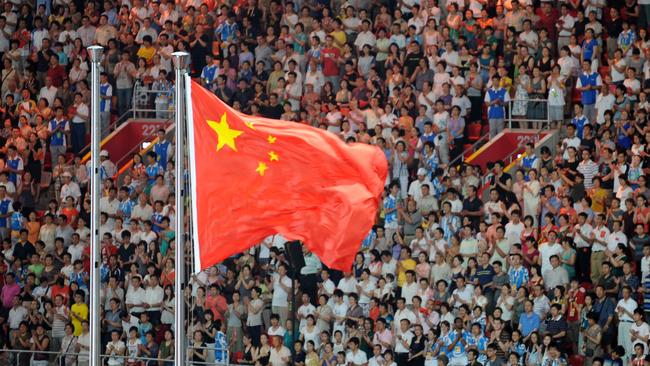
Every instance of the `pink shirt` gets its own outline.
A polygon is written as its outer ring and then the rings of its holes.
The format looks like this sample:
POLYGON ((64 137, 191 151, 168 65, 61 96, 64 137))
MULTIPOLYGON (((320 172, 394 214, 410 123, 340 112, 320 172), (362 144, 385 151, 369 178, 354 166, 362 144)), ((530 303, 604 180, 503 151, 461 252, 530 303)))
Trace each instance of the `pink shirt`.
POLYGON ((3 288, 2 287, 1 298, 3 306, 3 307, 8 309, 12 307, 12 300, 15 296, 20 294, 20 286, 15 283, 12 285, 5 284, 3 288))

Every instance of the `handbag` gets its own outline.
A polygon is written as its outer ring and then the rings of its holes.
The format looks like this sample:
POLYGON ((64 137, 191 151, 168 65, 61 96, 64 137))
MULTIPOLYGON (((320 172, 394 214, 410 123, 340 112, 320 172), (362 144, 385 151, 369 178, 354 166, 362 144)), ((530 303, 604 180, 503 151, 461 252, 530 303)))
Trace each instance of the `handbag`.
MULTIPOLYGON (((72 338, 68 344, 64 353, 59 356, 58 365, 59 366, 73 366, 71 365, 67 365, 66 362, 66 356, 65 356, 68 352, 72 343, 72 339, 73 340, 77 338, 76 336, 72 338)), ((78 364, 77 363, 76 356, 75 359, 74 365, 78 364)))

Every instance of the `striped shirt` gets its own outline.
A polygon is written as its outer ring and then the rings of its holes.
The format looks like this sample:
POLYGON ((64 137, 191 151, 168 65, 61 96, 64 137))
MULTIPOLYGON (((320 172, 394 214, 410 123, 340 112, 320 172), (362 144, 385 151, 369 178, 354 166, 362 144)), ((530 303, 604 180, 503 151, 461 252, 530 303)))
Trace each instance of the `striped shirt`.
POLYGON ((589 189, 593 187, 593 179, 598 173, 598 166, 595 162, 590 159, 587 162, 583 161, 580 162, 576 170, 581 173, 584 177, 584 183, 585 189, 589 189))

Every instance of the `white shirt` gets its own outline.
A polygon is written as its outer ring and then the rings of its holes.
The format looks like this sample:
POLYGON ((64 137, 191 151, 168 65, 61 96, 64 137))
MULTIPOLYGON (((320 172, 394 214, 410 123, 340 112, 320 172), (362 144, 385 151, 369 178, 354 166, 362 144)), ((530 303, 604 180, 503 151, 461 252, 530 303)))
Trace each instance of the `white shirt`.
POLYGON ((348 302, 347 297, 348 299, 347 294, 356 292, 356 288, 357 282, 355 278, 353 277, 348 277, 350 278, 343 277, 339 282, 337 288, 341 290, 344 294, 346 294, 344 297, 344 301, 347 305, 348 302))
MULTIPOLYGON (((586 223, 583 225, 576 224, 575 229, 580 231, 586 238, 590 238, 590 234, 593 230, 593 227, 589 224, 586 223)), ((578 235, 575 235, 575 243, 577 248, 587 248, 590 246, 589 242, 585 241, 583 238, 578 235)))
POLYGON ((414 281, 410 284, 406 282, 405 282, 402 287, 401 297, 405 298, 405 302, 408 306, 413 304, 412 298, 417 294, 417 291, 419 287, 417 283, 417 282, 414 281))
POLYGON ((50 87, 44 86, 40 89, 39 94, 39 98, 45 98, 48 102, 51 106, 54 102, 56 94, 58 90, 59 89, 52 85, 50 87))
POLYGON ((565 144, 564 150, 565 148, 563 155, 563 159, 568 160, 569 157, 568 152, 568 147, 574 147, 577 151, 581 143, 581 139, 576 136, 571 137, 573 138, 566 137, 562 142, 564 146, 565 144))
MULTIPOLYGON (((617 304, 617 308, 620 307, 624 309, 630 313, 634 313, 638 306, 636 302, 631 297, 627 300, 623 299, 619 300, 617 304)), ((621 311, 621 312, 616 311, 617 315, 618 315, 619 321, 627 321, 632 322, 633 320, 631 316, 621 311)))
POLYGON ((545 273, 548 270, 552 269, 550 262, 550 257, 554 255, 560 255, 563 250, 561 245, 557 243, 549 244, 551 243, 547 243, 540 246, 539 250, 542 262, 541 269, 541 273, 545 273))
POLYGON ((27 318, 28 310, 23 306, 17 306, 19 307, 14 307, 9 311, 8 318, 9 325, 11 330, 17 330, 19 327, 21 322, 27 318))
POLYGON ((284 286, 291 287, 292 283, 290 278, 285 275, 281 280, 279 274, 275 273, 273 277, 273 287, 272 306, 283 307, 288 307, 288 293, 280 285, 281 282, 284 286))
POLYGON ((468 303, 468 304, 472 302, 473 295, 474 293, 474 289, 472 285, 466 284, 463 289, 457 288, 452 292, 452 299, 450 299, 454 308, 458 308, 464 303, 468 303), (454 295, 458 295, 460 301, 456 301, 453 297, 454 295))
POLYGON ((363 48, 364 45, 368 45, 372 47, 371 48, 375 46, 376 42, 376 38, 373 32, 369 31, 365 32, 359 32, 355 41, 355 45, 359 50, 363 48))
POLYGON ((420 200, 422 196, 422 188, 421 190, 422 185, 427 184, 432 189, 432 185, 428 178, 425 178, 422 182, 418 179, 414 180, 410 185, 408 191, 408 195, 413 197, 413 198, 416 202, 420 200))
MULTIPOLYGON (((158 304, 163 302, 164 294, 164 290, 159 285, 155 287, 149 286, 145 291, 145 297, 143 302, 150 305, 153 304, 158 304)), ((150 307, 147 311, 159 311, 161 306, 156 306, 154 307, 150 307)))
POLYGON ((306 325, 306 317, 309 315, 313 315, 316 309, 315 306, 310 303, 307 305, 302 305, 298 308, 297 313, 302 316, 301 320, 300 321, 299 329, 303 329, 306 325))
POLYGON ((357 349, 356 352, 348 351, 346 355, 346 362, 353 365, 360 365, 364 364, 368 362, 367 358, 366 353, 362 351, 359 349, 357 349))
POLYGON ((414 336, 411 332, 412 331, 408 331, 400 335, 398 335, 395 341, 395 353, 408 353, 409 349, 403 345, 402 340, 406 341, 407 344, 410 344, 414 336))
POLYGON ((573 30, 565 30, 562 28, 567 28, 571 29, 573 28, 575 24, 575 20, 571 15, 567 13, 566 15, 560 17, 559 20, 563 21, 563 24, 559 33, 559 36, 564 37, 570 37, 573 32, 571 31, 573 30))
POLYGON ((609 93, 608 95, 603 95, 602 93, 598 93, 596 100, 596 106, 597 111, 596 122, 599 124, 603 124, 605 121, 604 116, 606 110, 612 110, 615 103, 615 98, 613 94, 609 93))
MULTIPOLYGON (((640 326, 635 323, 633 323, 630 329, 631 332, 636 331, 639 338, 650 336, 650 327, 647 322, 642 322, 640 326)), ((632 344, 633 348, 636 344, 642 344, 644 347, 644 352, 647 352, 647 346, 644 342, 639 339, 635 339, 632 344)))
MULTIPOLYGON (((79 105, 75 107, 77 113, 82 115, 89 116, 89 110, 88 106, 84 103, 80 103, 79 105)), ((81 118, 75 114, 75 115, 72 119, 72 123, 85 123, 86 120, 85 120, 81 118)))
MULTIPOLYGON (((609 229, 605 226, 604 225, 599 228, 595 227, 592 231, 592 233, 593 237, 601 241, 603 241, 607 242, 610 233, 609 229)), ((595 252, 600 252, 606 250, 605 246, 600 243, 596 242, 594 242, 592 246, 592 251, 595 252)))
POLYGON ((64 184, 61 188, 60 197, 63 202, 68 196, 74 197, 72 198, 76 201, 80 198, 81 194, 80 189, 77 183, 71 181, 70 183, 64 184))
POLYGON ((617 231, 619 232, 613 232, 608 235, 607 240, 607 248, 610 252, 614 252, 620 242, 626 246, 627 246, 627 238, 625 234, 621 231, 617 231))
POLYGON ((131 313, 142 313, 145 309, 141 306, 145 299, 146 294, 144 289, 140 287, 134 290, 133 287, 129 286, 126 296, 125 300, 125 304, 129 304, 134 305, 130 310, 131 313))
POLYGON ((507 223, 505 227, 505 237, 509 240, 510 244, 514 244, 522 242, 521 241, 520 237, 524 229, 524 224, 520 220, 519 224, 515 224, 511 222, 507 223))
POLYGON ((402 334, 400 326, 401 320, 405 319, 409 320, 410 324, 414 324, 415 323, 417 319, 414 313, 410 309, 406 308, 402 309, 404 310, 396 310, 394 317, 393 324, 395 328, 395 334, 397 335, 402 334))

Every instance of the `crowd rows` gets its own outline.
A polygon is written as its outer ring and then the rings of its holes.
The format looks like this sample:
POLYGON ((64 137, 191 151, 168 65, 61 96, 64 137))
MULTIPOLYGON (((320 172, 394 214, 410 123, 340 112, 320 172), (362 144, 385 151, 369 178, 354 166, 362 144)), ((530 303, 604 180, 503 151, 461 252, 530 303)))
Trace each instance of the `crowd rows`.
POLYGON ((384 150, 390 171, 375 227, 362 243, 352 268, 344 273, 326 268, 316 256, 304 250, 305 265, 298 269, 289 264, 283 237, 275 235, 246 252, 188 278, 184 291, 188 356, 194 364, 220 364, 330 366, 471 366, 649 365, 650 259, 648 166, 650 63, 650 3, 646 0, 374 0, 243 0, 239 1, 103 0, 0 0, 1 117, 0 142, 0 302, 0 355, 11 365, 88 365, 90 311, 101 312, 103 362, 108 365, 172 365, 174 356, 175 230, 173 143, 162 129, 150 152, 134 155, 130 169, 118 176, 117 158, 101 151, 102 308, 89 310, 90 203, 87 168, 82 154, 87 141, 90 102, 88 45, 104 45, 100 91, 101 130, 107 134, 113 121, 134 107, 154 108, 156 118, 168 118, 173 87, 171 53, 177 50, 191 53, 191 75, 234 108, 250 114, 305 123, 338 135, 346 142, 370 143, 384 150), (470 130, 496 137, 511 114, 521 127, 545 128, 548 120, 561 136, 558 146, 527 145, 525 153, 508 171, 500 160, 479 168, 458 159, 473 141, 470 130))

